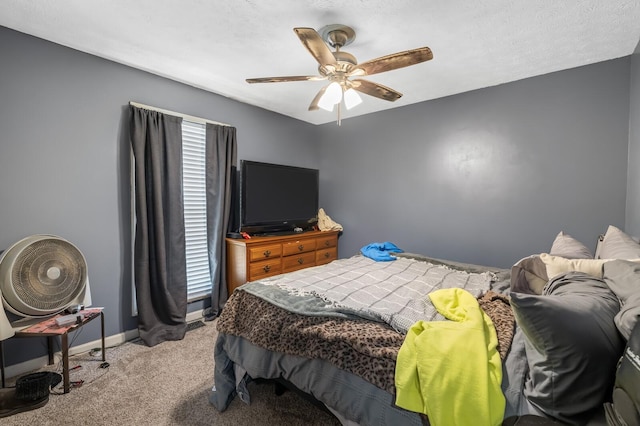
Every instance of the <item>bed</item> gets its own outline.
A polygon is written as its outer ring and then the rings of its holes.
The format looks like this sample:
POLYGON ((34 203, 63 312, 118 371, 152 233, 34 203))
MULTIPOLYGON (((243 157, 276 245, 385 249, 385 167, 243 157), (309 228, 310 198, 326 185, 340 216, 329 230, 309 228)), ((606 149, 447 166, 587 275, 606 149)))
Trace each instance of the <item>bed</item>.
MULTIPOLYGON (((360 254, 323 265, 244 284, 231 295, 217 323, 219 335, 215 345, 214 389, 208 400, 220 411, 224 411, 235 397, 250 403, 247 383, 254 379, 275 379, 291 385, 324 404, 344 425, 500 424, 503 419, 534 415, 573 424, 604 424, 602 404, 610 398, 617 363, 624 349, 625 339, 619 328, 622 300, 609 284, 617 276, 624 276, 631 261, 623 260, 609 263, 595 257, 581 243, 561 231, 555 239, 548 254, 536 254, 520 260, 510 270, 443 260, 407 253, 393 253, 394 261, 378 261, 360 254), (470 317, 480 321, 481 327, 459 327, 470 317), (464 419, 470 414, 482 419, 479 424, 464 419), (454 317, 462 311, 467 318, 454 317)), ((595 250, 618 259, 640 258, 640 254, 621 253, 618 239, 609 238, 595 250)))

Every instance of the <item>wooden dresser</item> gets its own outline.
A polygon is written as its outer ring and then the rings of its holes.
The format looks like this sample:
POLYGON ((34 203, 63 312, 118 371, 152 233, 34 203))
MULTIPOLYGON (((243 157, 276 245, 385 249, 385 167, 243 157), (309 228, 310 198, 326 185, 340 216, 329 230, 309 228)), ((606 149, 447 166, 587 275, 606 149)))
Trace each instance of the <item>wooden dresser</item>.
POLYGON ((239 286, 247 282, 253 281, 270 276, 331 262, 337 258, 337 249, 338 231, 311 231, 298 234, 279 236, 255 236, 250 239, 226 239, 227 257, 227 284, 229 295, 239 286))

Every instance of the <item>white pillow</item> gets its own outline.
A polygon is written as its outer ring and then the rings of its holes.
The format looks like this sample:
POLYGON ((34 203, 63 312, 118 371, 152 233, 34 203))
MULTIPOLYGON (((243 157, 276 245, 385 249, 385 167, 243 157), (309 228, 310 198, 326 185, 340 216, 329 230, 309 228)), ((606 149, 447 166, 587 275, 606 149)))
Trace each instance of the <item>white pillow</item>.
MULTIPOLYGON (((572 271, 577 271, 585 273, 601 279, 603 278, 603 264, 615 259, 569 259, 544 253, 540 254, 540 258, 545 264, 548 278, 551 279, 559 275, 572 271)), ((640 262, 640 258, 636 259, 629 259, 629 261, 636 262, 640 262)))
POLYGON ((603 270, 602 265, 611 259, 569 259, 557 256, 553 256, 544 252, 540 256, 541 260, 545 263, 548 277, 552 280, 552 278, 570 271, 576 271, 583 272, 598 278, 603 278, 603 270))

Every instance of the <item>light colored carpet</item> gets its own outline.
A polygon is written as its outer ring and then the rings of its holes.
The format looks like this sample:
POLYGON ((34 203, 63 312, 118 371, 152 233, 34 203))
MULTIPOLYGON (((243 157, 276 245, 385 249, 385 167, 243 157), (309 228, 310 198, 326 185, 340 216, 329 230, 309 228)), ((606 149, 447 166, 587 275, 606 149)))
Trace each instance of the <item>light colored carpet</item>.
MULTIPOLYGON (((197 425, 340 425, 335 418, 292 392, 276 397, 273 384, 252 382, 249 386, 252 398, 252 405, 246 405, 236 398, 225 412, 221 413, 208 403, 208 394, 213 384, 214 365, 213 350, 217 333, 214 321, 188 332, 182 341, 163 343, 151 348, 138 341, 128 342, 117 347, 107 349, 107 360, 111 365, 106 369, 98 368, 101 361, 100 353, 95 354, 87 353, 74 356, 70 360, 70 366, 82 366, 70 373, 70 381, 85 380, 81 387, 74 388, 67 394, 61 394, 62 383, 54 391, 60 394, 52 394, 47 405, 41 408, 0 419, 0 424, 7 426, 34 424, 41 425, 197 425)), ((61 372, 61 361, 58 365, 48 370, 61 372)), ((8 385, 14 384, 9 380, 8 385)))

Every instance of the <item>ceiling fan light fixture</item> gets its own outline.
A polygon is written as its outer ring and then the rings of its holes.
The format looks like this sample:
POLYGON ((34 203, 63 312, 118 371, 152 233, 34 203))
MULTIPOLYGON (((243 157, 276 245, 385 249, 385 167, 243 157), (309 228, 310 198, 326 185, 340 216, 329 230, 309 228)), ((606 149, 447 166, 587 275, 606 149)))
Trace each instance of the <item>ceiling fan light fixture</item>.
POLYGON ((340 103, 342 99, 342 89, 339 83, 335 82, 330 83, 326 88, 325 92, 318 102, 318 106, 323 109, 328 111, 332 111, 334 105, 340 103))
POLYGON ((362 103, 362 99, 359 95, 353 88, 348 88, 350 89, 345 90, 343 96, 346 108, 349 110, 354 107, 362 103))
POLYGON ((327 101, 325 97, 324 96, 317 102, 318 107, 326 111, 332 112, 335 104, 327 101))

